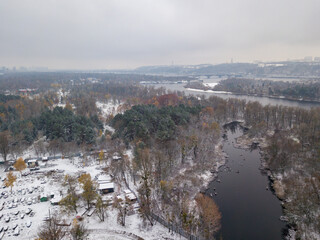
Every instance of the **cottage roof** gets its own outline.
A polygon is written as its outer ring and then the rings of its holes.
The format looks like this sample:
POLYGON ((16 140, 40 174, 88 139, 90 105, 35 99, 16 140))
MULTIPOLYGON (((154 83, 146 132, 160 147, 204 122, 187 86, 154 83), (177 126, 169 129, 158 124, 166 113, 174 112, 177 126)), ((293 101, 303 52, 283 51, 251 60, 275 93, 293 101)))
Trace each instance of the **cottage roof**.
POLYGON ((114 183, 112 182, 108 182, 110 183, 105 183, 99 184, 99 185, 98 189, 101 190, 114 188, 114 183))

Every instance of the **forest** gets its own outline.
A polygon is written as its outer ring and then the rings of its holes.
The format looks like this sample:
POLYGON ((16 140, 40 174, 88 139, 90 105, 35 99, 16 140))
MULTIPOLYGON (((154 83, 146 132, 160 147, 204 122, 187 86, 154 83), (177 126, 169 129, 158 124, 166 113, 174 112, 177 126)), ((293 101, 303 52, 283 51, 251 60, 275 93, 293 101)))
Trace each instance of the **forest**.
POLYGON ((153 105, 138 105, 134 106, 123 114, 119 114, 114 117, 111 124, 115 127, 116 131, 114 135, 116 137, 121 137, 125 142, 129 142, 135 139, 140 139, 146 143, 151 136, 156 138, 157 140, 162 141, 174 140, 176 135, 176 131, 178 126, 185 125, 190 121, 190 115, 198 115, 201 109, 199 105, 199 107, 188 107, 184 105, 174 106, 170 106, 159 108, 153 105))
MULTIPOLYGON (((188 96, 180 92, 169 92, 162 88, 145 87, 138 84, 138 75, 132 78, 128 75, 113 75, 86 74, 87 77, 100 77, 101 81, 95 82, 90 81, 81 74, 58 73, 54 76, 48 75, 49 80, 42 83, 49 89, 31 95, 0 95, 0 152, 4 159, 13 158, 34 143, 36 151, 45 151, 44 144, 50 152, 67 154, 80 149, 86 151, 109 149, 120 154, 124 161, 114 161, 109 169, 118 181, 125 181, 129 186, 132 182, 137 187, 140 204, 140 214, 147 224, 153 225, 153 213, 191 234, 212 240, 220 226, 221 213, 212 198, 200 193, 207 183, 203 176, 213 171, 221 159, 220 150, 224 124, 236 120, 243 120, 248 130, 244 136, 250 140, 257 139, 267 145, 261 149, 263 166, 269 173, 276 194, 283 203, 284 211, 290 225, 297 233, 298 239, 312 239, 313 233, 319 233, 320 225, 319 199, 320 179, 320 108, 305 109, 281 106, 261 105, 260 103, 230 98, 226 100, 216 97, 188 96), (103 117, 97 106, 97 102, 115 104, 119 113, 103 117), (131 162, 125 152, 131 148, 134 158, 131 162), (110 125, 115 129, 114 133, 104 129, 104 125, 110 125), (205 212, 208 208, 212 209, 212 215, 205 212), (70 80, 71 76, 75 79, 74 86, 70 80), (57 94, 60 89, 63 95, 57 94), (63 103, 64 107, 57 106, 63 103)), ((230 80, 229 88, 219 90, 243 89, 240 91, 255 91, 262 82, 258 82, 253 87, 245 81, 240 81, 239 86, 230 80)), ((3 89, 19 87, 14 82, 5 84, 3 89)), ((262 89, 272 89, 273 85, 265 83, 262 89)), ((32 84, 25 83, 27 88, 36 84, 27 76, 32 84)), ((297 90, 301 96, 306 90, 297 90)), ((287 91, 291 88, 298 89, 288 84, 287 91)), ((278 91, 285 91, 283 85, 278 91)), ((149 78, 143 75, 141 79, 149 78)))

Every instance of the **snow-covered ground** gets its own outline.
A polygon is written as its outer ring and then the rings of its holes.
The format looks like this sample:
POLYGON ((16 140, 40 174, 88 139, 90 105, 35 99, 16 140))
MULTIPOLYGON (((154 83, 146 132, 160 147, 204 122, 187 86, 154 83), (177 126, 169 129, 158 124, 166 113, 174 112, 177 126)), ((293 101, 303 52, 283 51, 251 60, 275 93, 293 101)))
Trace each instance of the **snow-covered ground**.
MULTIPOLYGON (((103 102, 97 101, 96 104, 97 107, 101 112, 103 118, 107 119, 108 116, 112 114, 114 116, 122 111, 119 110, 119 106, 122 104, 116 103, 112 102, 114 101, 103 102)), ((104 130, 107 130, 111 132, 112 134, 114 131, 114 129, 109 125, 107 125, 104 121, 104 130)))
POLYGON ((208 87, 213 88, 220 83, 203 83, 203 85, 208 87))
POLYGON ((97 101, 96 104, 97 108, 100 109, 103 117, 106 117, 111 114, 116 115, 118 113, 119 113, 118 107, 121 105, 117 103, 112 102, 114 101, 103 102, 97 101))
MULTIPOLYGON (((50 214, 61 213, 61 207, 51 205, 49 197, 47 202, 40 202, 40 195, 45 195, 50 196, 53 192, 55 198, 62 198, 65 194, 64 188, 61 185, 65 174, 78 176, 84 172, 89 173, 93 179, 103 173, 102 167, 108 166, 108 162, 104 162, 101 166, 95 158, 89 156, 86 161, 81 157, 75 157, 72 159, 63 159, 49 160, 46 164, 42 163, 39 171, 30 172, 29 168, 23 171, 30 174, 26 176, 21 176, 19 172, 13 172, 17 176, 17 180, 13 187, 11 193, 10 188, 2 188, 4 182, 0 181, 0 228, 8 226, 3 239, 35 239, 36 235, 44 220, 50 214), (14 236, 14 228, 16 224, 19 231, 19 236, 14 236), (33 210, 28 214, 29 208, 33 210), (29 222, 31 222, 31 226, 27 226, 29 222), (10 220, 6 222, 8 216, 10 220)), ((104 222, 100 222, 99 218, 94 214, 91 216, 83 215, 87 227, 90 231, 89 240, 102 240, 106 239, 110 240, 135 239, 149 239, 153 240, 160 239, 185 239, 176 234, 169 233, 168 229, 157 223, 152 227, 145 225, 139 216, 137 208, 134 213, 126 218, 126 226, 122 226, 118 224, 117 219, 118 210, 109 206, 107 211, 108 216, 104 222)), ((110 101, 107 103, 97 102, 97 106, 101 111, 104 118, 111 114, 117 114, 119 105, 110 101)), ((33 146, 31 146, 20 155, 24 159, 37 157, 33 146)), ((85 208, 80 206, 77 214, 63 216, 70 224, 76 216, 85 213, 85 208)), ((121 182, 121 185, 116 184, 115 189, 115 194, 123 194, 125 187, 121 182)), ((0 176, 2 181, 6 175, 4 165, 0 165, 0 176)), ((129 150, 125 153, 131 160, 133 156, 132 150, 129 150)), ((134 192, 136 188, 129 179, 128 183, 134 192)), ((62 92, 59 92, 59 96, 62 96, 62 92)), ((112 128, 106 125, 105 128, 112 128)), ((48 153, 43 156, 49 156, 48 153)))
POLYGON ((196 89, 190 88, 186 88, 186 90, 196 92, 201 92, 210 93, 225 94, 232 94, 231 92, 221 91, 206 90, 196 89))
MULTIPOLYGON (((60 197, 60 191, 64 189, 61 186, 61 182, 65 174, 74 175, 79 175, 84 172, 90 173, 93 179, 103 172, 102 167, 94 158, 87 160, 85 166, 82 158, 77 157, 73 159, 65 159, 49 160, 46 167, 41 168, 39 171, 44 173, 29 172, 29 169, 24 171, 31 174, 27 176, 20 176, 20 173, 14 172, 17 177, 17 181, 12 189, 12 194, 9 188, 1 188, 0 193, 1 197, 0 202, 0 207, 4 203, 4 208, 0 212, 0 216, 3 214, 0 220, 0 228, 3 226, 8 226, 8 230, 6 231, 3 239, 34 239, 45 218, 49 216, 49 210, 51 214, 60 211, 60 207, 51 205, 50 201, 44 202, 40 202, 40 195, 44 193, 49 196, 52 192, 56 196, 60 197), (20 231, 19 236, 14 236, 14 231, 13 227, 16 223, 20 231), (27 208, 31 208, 33 213, 26 215, 27 208), (5 199, 1 192, 6 192, 7 197, 5 199), (9 222, 4 221, 6 217, 11 217, 9 222), (32 222, 31 226, 27 227, 28 221, 32 222), (16 207, 12 204, 16 200, 16 207), (52 169, 54 173, 48 174, 52 169), (23 220, 20 216, 24 214, 23 220), (14 214, 19 211, 17 215, 14 214)), ((127 217, 125 227, 120 226, 117 222, 117 210, 109 206, 108 211, 108 217, 102 223, 94 213, 91 217, 84 215, 84 221, 91 232, 88 238, 94 240, 112 239, 116 240, 129 239, 137 239, 137 235, 143 239, 182 239, 177 234, 171 235, 166 228, 159 224, 152 227, 147 227, 143 225, 142 220, 137 213, 127 217)), ((85 209, 80 207, 79 213, 64 217, 71 223, 74 218, 84 212, 85 209)), ((1 179, 5 179, 5 174, 3 164, 0 168, 0 173, 1 179)), ((128 150, 128 155, 133 154, 128 150)), ((119 192, 116 187, 115 192, 119 192)))

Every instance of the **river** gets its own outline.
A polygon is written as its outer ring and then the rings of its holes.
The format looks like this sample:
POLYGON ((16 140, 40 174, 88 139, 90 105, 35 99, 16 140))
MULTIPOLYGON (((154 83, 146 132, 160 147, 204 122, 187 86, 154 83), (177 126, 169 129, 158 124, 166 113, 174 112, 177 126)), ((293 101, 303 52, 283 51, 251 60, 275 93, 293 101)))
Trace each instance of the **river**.
MULTIPOLYGON (((222 215, 221 223, 222 227, 220 231, 217 235, 217 239, 230 240, 279 240, 283 239, 283 233, 286 228, 286 224, 278 219, 283 215, 281 204, 275 195, 270 189, 270 183, 268 177, 259 169, 261 164, 259 150, 247 150, 235 148, 233 145, 234 140, 243 134, 242 129, 238 126, 226 128, 226 138, 223 144, 223 149, 229 157, 225 166, 222 166, 218 174, 218 178, 209 184, 206 194, 212 197, 218 205, 222 215)), ((320 103, 314 103, 262 97, 242 96, 230 94, 202 93, 185 89, 182 84, 158 84, 154 87, 164 87, 172 91, 182 91, 188 94, 203 94, 207 97, 214 95, 225 99, 230 98, 244 99, 247 101, 257 101, 264 105, 281 105, 295 107, 309 108, 320 106, 320 103)))
MULTIPOLYGON (((226 138, 223 144, 223 149, 229 157, 225 166, 221 167, 217 179, 210 183, 206 192, 210 196, 215 200, 221 212, 222 216, 221 223, 222 227, 220 231, 217 235, 217 239, 230 240, 279 240, 283 239, 283 233, 286 229, 286 224, 278 219, 283 214, 280 202, 275 195, 270 189, 270 184, 268 176, 259 170, 261 164, 259 150, 257 149, 251 151, 237 148, 233 146, 235 139, 243 134, 242 129, 238 126, 231 128, 226 128, 226 138)), ((280 105, 292 107, 300 107, 308 109, 315 107, 319 107, 320 103, 287 100, 264 97, 233 95, 235 94, 211 93, 194 91, 184 88, 184 84, 155 84, 154 87, 163 87, 171 91, 181 91, 188 95, 204 95, 205 97, 216 96, 220 97, 224 99, 233 98, 243 99, 247 101, 257 101, 263 105, 280 105)), ((203 81, 208 83, 217 82, 222 79, 211 79, 203 81)))
MULTIPOLYGON (((153 86, 156 88, 163 87, 173 92, 175 91, 179 91, 183 92, 187 95, 204 95, 205 97, 216 96, 220 97, 224 99, 233 98, 242 99, 248 101, 257 101, 263 105, 281 105, 291 107, 300 107, 309 109, 310 108, 315 107, 319 107, 320 103, 314 102, 297 101, 278 98, 273 98, 253 96, 239 95, 227 93, 221 93, 207 92, 199 90, 192 90, 184 88, 184 84, 178 84, 174 83, 176 84, 151 84, 148 86, 153 86)), ((208 80, 204 80, 205 83, 212 83, 220 81, 217 79, 210 79, 208 80)))
POLYGON ((221 230, 218 234, 217 240, 222 236, 223 240, 278 240, 282 240, 282 230, 285 229, 285 224, 278 219, 282 214, 282 209, 279 201, 270 189, 269 183, 267 175, 262 173, 259 169, 260 165, 260 155, 258 149, 251 150, 238 149, 233 146, 235 139, 243 134, 242 129, 236 126, 226 128, 226 138, 223 144, 223 149, 229 157, 226 164, 220 169, 217 179, 209 184, 206 194, 213 197, 219 208, 222 215, 221 230))

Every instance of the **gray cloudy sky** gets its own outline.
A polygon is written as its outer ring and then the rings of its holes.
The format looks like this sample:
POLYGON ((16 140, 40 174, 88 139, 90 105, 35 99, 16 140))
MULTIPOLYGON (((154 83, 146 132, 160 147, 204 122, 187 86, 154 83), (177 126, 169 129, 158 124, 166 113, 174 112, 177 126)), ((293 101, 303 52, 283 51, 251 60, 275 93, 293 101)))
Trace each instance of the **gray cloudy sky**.
POLYGON ((265 60, 281 60, 301 58, 305 56, 320 56, 320 0, 169 0, 9 0, 0 0, 0 66, 47 66, 51 68, 80 68, 84 69, 101 68, 131 68, 142 65, 175 64, 219 63, 228 62, 233 58, 235 62, 242 61, 265 60))

